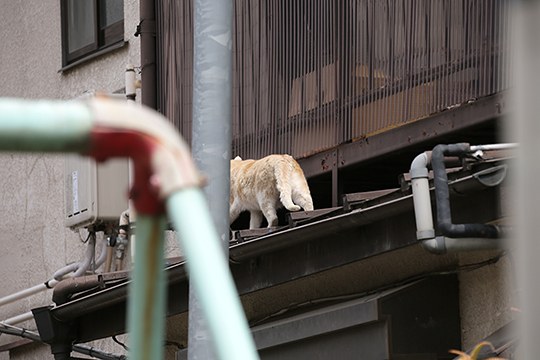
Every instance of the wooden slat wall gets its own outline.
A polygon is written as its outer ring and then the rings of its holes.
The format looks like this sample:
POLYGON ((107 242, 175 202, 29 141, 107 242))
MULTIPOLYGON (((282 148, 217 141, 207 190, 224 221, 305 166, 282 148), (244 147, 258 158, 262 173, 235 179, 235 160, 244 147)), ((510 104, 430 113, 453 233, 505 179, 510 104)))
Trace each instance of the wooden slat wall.
MULTIPOLYGON (((258 1, 234 0, 233 39, 233 154, 248 158, 259 158, 271 153, 289 153, 297 158, 316 153, 343 143, 384 131, 508 88, 508 0, 262 0, 258 1)), ((158 0, 158 92, 161 110, 180 130, 187 139, 191 139, 193 31, 192 1, 158 0)))

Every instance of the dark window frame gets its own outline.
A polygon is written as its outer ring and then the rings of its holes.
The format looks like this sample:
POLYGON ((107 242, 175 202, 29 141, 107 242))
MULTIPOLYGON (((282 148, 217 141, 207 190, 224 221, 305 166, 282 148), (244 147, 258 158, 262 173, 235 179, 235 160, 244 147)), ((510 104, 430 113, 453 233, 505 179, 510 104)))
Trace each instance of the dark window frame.
POLYGON ((64 67, 95 57, 96 53, 100 53, 105 49, 124 42, 124 18, 108 26, 101 28, 99 13, 100 0, 83 0, 86 1, 92 1, 93 5, 94 20, 94 37, 95 41, 90 44, 72 52, 69 52, 68 41, 69 28, 68 27, 68 0, 60 0, 61 6, 61 23, 62 45, 62 66, 64 67))

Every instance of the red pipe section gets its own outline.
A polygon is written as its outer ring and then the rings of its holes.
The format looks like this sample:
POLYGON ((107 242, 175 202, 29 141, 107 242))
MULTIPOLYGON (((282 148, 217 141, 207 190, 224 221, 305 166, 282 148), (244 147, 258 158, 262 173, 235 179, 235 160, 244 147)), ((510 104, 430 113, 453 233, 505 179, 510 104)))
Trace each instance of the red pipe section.
POLYGON ((159 190, 158 185, 152 182, 153 171, 151 163, 151 158, 154 151, 158 145, 154 139, 138 132, 97 127, 92 130, 91 135, 91 143, 89 151, 87 155, 91 156, 99 162, 115 157, 128 157, 133 160, 134 168, 134 174, 133 185, 129 192, 129 196, 133 202, 135 208, 138 213, 148 215, 157 215, 165 213, 165 204, 159 196, 159 190))

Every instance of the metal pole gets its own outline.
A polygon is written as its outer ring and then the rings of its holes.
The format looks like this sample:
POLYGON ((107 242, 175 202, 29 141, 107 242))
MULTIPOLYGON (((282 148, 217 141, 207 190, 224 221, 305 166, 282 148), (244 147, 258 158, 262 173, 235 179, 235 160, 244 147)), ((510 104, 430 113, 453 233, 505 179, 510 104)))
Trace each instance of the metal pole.
MULTIPOLYGON (((234 281, 228 269, 227 259, 223 256, 222 247, 218 240, 217 232, 214 226, 206 200, 202 191, 197 188, 185 188, 169 196, 167 200, 167 207, 168 213, 178 232, 182 248, 186 255, 191 285, 196 292, 206 319, 208 319, 208 328, 213 335, 213 343, 206 346, 214 345, 213 352, 220 360, 257 360, 258 356, 241 304, 236 292, 234 281)), ((209 359, 200 353, 195 353, 201 359, 209 359)), ((192 353, 188 347, 188 355, 192 353)))
POLYGON ((129 360, 140 360, 163 359, 164 348, 166 294, 166 285, 163 250, 164 242, 164 233, 166 226, 165 216, 150 216, 139 214, 137 218, 136 236, 137 240, 137 250, 135 254, 135 265, 132 271, 133 282, 129 289, 128 306, 129 353, 129 360))
POLYGON ((540 44, 539 40, 540 26, 538 19, 540 15, 540 1, 517 1, 513 3, 514 17, 513 17, 515 33, 512 38, 514 61, 513 72, 515 83, 512 93, 512 112, 514 116, 509 123, 507 130, 516 135, 519 142, 517 161, 517 176, 512 197, 515 201, 518 238, 518 259, 516 263, 518 271, 518 285, 514 290, 519 296, 521 314, 520 319, 520 343, 519 358, 526 359, 537 358, 540 353, 540 343, 537 338, 540 331, 540 312, 538 308, 540 301, 540 283, 538 279, 540 272, 540 263, 537 258, 540 253, 540 242, 538 238, 538 229, 540 209, 540 193, 537 189, 540 175, 540 163, 537 158, 540 153, 540 143, 538 139, 540 132, 540 122, 538 118, 540 111, 540 98, 538 90, 540 79, 538 68, 540 57, 540 44))
MULTIPOLYGON (((227 256, 229 236, 229 188, 231 148, 231 142, 232 44, 232 0, 217 1, 213 0, 194 0, 194 50, 193 131, 192 152, 196 165, 207 178, 208 184, 205 189, 205 194, 212 202, 211 215, 222 243, 225 257, 227 256)), ((207 326, 203 319, 201 305, 193 287, 190 287, 189 302, 188 359, 193 360, 206 360, 215 358, 207 326)))

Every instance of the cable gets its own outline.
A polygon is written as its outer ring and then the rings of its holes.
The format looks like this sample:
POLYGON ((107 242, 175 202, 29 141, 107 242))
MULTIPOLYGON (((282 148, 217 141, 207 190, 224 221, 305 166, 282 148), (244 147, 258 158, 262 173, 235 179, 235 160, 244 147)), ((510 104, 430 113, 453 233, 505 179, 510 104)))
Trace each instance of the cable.
POLYGON ((498 255, 481 262, 461 265, 452 270, 429 272, 411 276, 402 280, 391 283, 374 289, 356 293, 340 295, 316 299, 309 300, 299 303, 294 303, 271 314, 256 320, 250 322, 250 327, 255 326, 259 324, 292 311, 304 308, 310 306, 328 302, 353 300, 375 294, 398 287, 406 285, 434 276, 449 275, 456 274, 460 272, 477 270, 482 267, 497 263, 502 257, 507 255, 505 251, 498 255))
POLYGON ((165 343, 166 346, 174 346, 179 350, 181 350, 185 348, 185 346, 184 346, 178 342, 173 341, 169 340, 166 340, 165 343))
POLYGON ((117 336, 115 334, 113 337, 112 335, 112 340, 116 343, 123 347, 125 349, 123 350, 129 351, 128 347, 125 344, 118 340, 117 336))
MULTIPOLYGON (((165 340, 165 346, 174 346, 179 350, 186 348, 179 343, 174 341, 169 340, 165 340)), ((116 336, 112 336, 112 340, 116 343, 123 347, 126 351, 130 351, 129 350, 128 346, 121 342, 121 340, 120 342, 116 336)))

